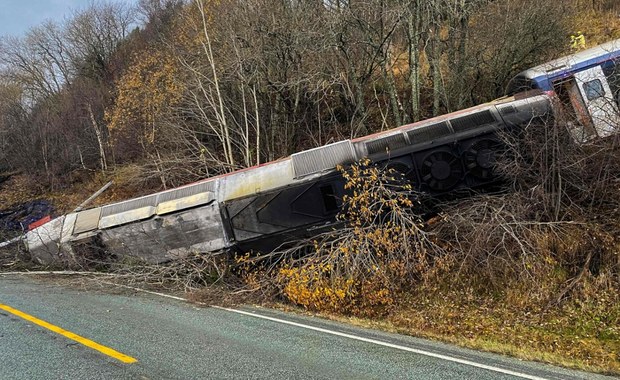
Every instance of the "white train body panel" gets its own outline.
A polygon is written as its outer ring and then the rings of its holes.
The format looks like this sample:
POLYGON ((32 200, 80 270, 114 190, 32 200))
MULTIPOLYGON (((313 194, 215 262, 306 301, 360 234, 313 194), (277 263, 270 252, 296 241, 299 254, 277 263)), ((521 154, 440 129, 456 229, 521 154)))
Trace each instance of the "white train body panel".
POLYGON ((60 241, 63 234, 63 226, 66 216, 62 216, 26 233, 25 238, 25 244, 29 252, 41 263, 46 264, 50 264, 57 258, 61 251, 61 246, 60 241))

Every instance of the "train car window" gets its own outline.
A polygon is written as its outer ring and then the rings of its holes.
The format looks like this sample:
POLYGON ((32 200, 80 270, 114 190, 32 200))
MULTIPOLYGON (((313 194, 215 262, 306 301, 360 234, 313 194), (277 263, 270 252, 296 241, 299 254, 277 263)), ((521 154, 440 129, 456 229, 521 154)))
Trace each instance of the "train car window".
POLYGON ((320 190, 326 213, 330 213, 338 210, 338 203, 336 198, 334 189, 332 185, 324 185, 320 187, 320 190))
POLYGON ((602 83, 599 79, 597 79, 584 83, 583 87, 588 100, 594 100, 604 96, 605 92, 602 83))

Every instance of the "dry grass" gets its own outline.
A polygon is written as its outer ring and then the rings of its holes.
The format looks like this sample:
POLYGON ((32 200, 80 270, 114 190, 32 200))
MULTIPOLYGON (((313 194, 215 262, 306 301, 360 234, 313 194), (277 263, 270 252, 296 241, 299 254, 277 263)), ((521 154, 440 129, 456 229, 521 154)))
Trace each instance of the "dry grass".
POLYGON ((8 179, 0 184, 0 210, 9 208, 12 206, 30 201, 36 197, 41 195, 41 190, 34 181, 25 175, 12 174, 8 179))
POLYGON ((616 322, 620 312, 619 300, 608 293, 585 304, 580 302, 564 306, 542 316, 534 311, 515 307, 500 299, 492 297, 481 299, 470 290, 455 291, 429 294, 422 290, 407 295, 390 314, 380 318, 363 318, 331 312, 309 312, 286 303, 270 303, 269 306, 292 312, 303 313, 379 330, 437 340, 469 348, 508 355, 525 360, 538 361, 580 370, 618 376, 620 372, 620 325, 605 319, 615 312, 616 322))
POLYGON ((618 297, 608 292, 591 299, 578 298, 544 314, 539 306, 524 307, 508 302, 509 294, 481 297, 479 293, 469 289, 431 293, 412 293, 398 311, 387 317, 386 321, 401 330, 416 335, 435 337, 469 347, 512 355, 524 359, 540 361, 597 372, 620 374, 620 309, 618 297))
POLYGON ((575 32, 580 31, 585 34, 586 40, 586 47, 591 47, 616 39, 620 38, 620 13, 613 11, 595 11, 593 10, 583 11, 576 12, 576 15, 569 21, 575 32))

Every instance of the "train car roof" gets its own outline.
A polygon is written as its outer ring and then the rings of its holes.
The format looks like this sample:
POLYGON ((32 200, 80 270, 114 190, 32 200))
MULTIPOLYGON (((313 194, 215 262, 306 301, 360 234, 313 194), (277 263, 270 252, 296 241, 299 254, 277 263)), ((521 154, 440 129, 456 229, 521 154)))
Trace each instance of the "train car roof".
POLYGON ((222 179, 239 175, 245 172, 250 172, 257 169, 264 169, 284 163, 292 159, 293 156, 323 149, 327 146, 333 146, 348 141, 352 143, 363 142, 371 140, 374 138, 396 134, 411 129, 428 125, 442 121, 450 120, 463 115, 469 114, 488 109, 491 107, 518 100, 530 99, 545 94, 543 91, 533 90, 498 99, 468 108, 450 113, 408 124, 395 128, 360 137, 350 140, 345 140, 322 146, 302 151, 292 156, 285 157, 272 161, 207 178, 171 189, 161 191, 139 197, 112 203, 99 207, 103 209, 115 209, 121 207, 125 210, 129 204, 139 203, 139 206, 143 206, 143 203, 151 206, 155 206, 154 200, 158 195, 163 194, 180 191, 222 179))
POLYGON ((518 75, 534 79, 538 79, 542 77, 551 78, 564 75, 573 72, 582 70, 591 66, 594 66, 603 62, 620 57, 620 38, 577 53, 559 58, 545 63, 522 72, 518 75))
POLYGON ((484 103, 467 108, 440 115, 427 119, 423 119, 419 121, 383 131, 378 132, 369 135, 358 137, 352 140, 354 143, 367 141, 375 138, 392 135, 416 128, 434 124, 448 120, 451 120, 461 116, 471 114, 479 111, 486 110, 493 106, 497 106, 502 104, 524 99, 534 98, 545 94, 545 92, 540 90, 535 89, 500 98, 484 103))

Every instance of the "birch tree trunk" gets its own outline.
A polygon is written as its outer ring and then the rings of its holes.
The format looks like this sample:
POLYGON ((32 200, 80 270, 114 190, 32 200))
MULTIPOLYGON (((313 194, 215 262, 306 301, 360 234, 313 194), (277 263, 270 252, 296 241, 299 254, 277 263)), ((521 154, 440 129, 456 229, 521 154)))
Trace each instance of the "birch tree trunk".
POLYGON ((92 109, 92 105, 88 102, 87 108, 92 127, 93 127, 98 142, 101 170, 103 171, 107 170, 107 160, 105 150, 105 146, 104 137, 100 128, 96 120, 94 113, 92 109))
POLYGON ((225 153, 227 158, 227 162, 232 168, 235 165, 229 129, 227 122, 226 113, 223 103, 215 61, 212 49, 211 40, 208 31, 207 19, 205 14, 204 5, 202 0, 198 0, 198 6, 201 16, 203 33, 205 40, 202 45, 209 64, 211 68, 213 77, 213 82, 217 96, 218 108, 214 109, 216 113, 219 122, 222 128, 225 147, 225 153))
POLYGON ((420 13, 419 0, 411 1, 411 5, 408 7, 407 18, 407 31, 408 47, 409 69, 409 82, 411 94, 410 104, 411 108, 411 116, 413 122, 420 120, 421 116, 420 103, 420 54, 419 50, 420 30, 420 13))

